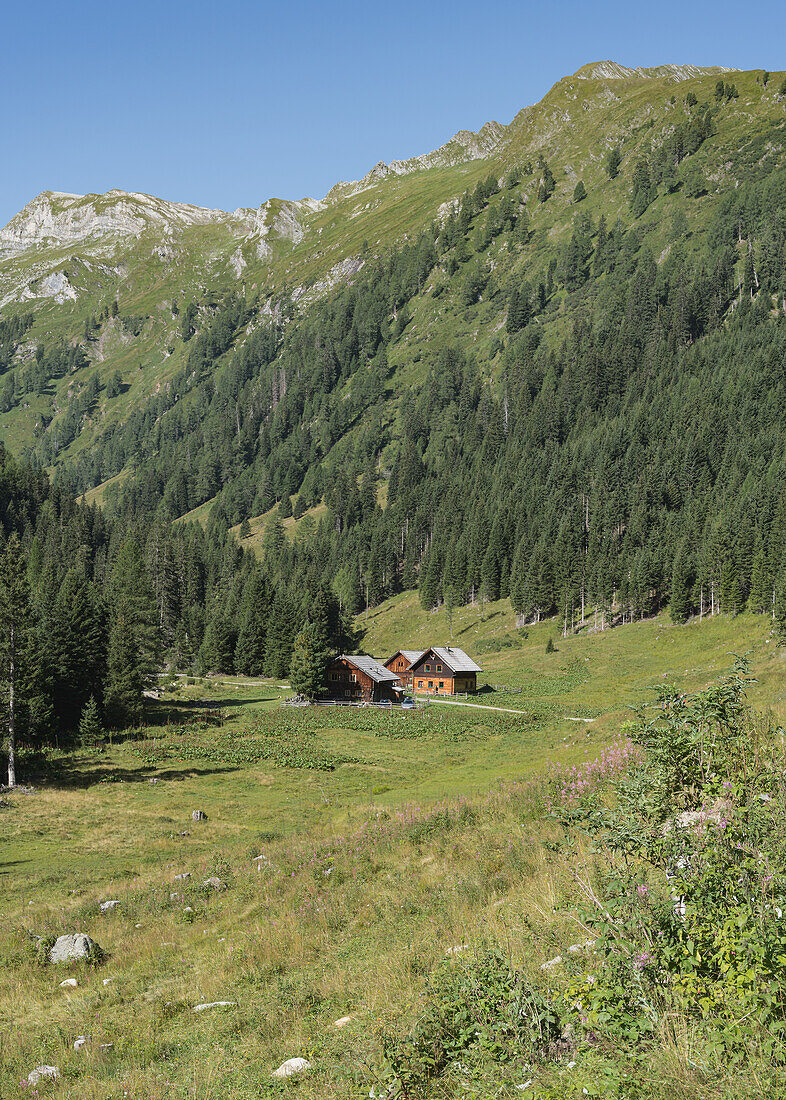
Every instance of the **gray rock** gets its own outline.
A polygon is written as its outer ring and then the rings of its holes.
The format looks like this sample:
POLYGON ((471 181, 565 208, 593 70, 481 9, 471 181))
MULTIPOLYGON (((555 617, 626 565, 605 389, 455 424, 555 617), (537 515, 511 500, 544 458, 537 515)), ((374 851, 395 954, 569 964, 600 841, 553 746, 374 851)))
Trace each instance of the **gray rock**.
POLYGON ((91 1042, 91 1037, 82 1035, 77 1038, 74 1042, 73 1046, 75 1050, 81 1050, 91 1042))
POLYGON ((97 943, 84 933, 65 934, 58 938, 49 953, 49 960, 53 963, 86 960, 100 951, 97 943))
POLYGON ((40 1080, 48 1078, 56 1079, 60 1076, 58 1067, 46 1065, 42 1065, 33 1070, 28 1076, 27 1080, 29 1085, 36 1085, 40 1080))
POLYGON ((203 887, 219 891, 226 890, 227 888, 226 884, 217 876, 211 876, 202 883, 203 887))
POLYGON ((300 1057, 296 1057, 287 1060, 280 1065, 271 1075, 276 1078, 286 1078, 312 1069, 311 1063, 307 1059, 300 1057))
POLYGON ((116 907, 122 903, 118 900, 108 900, 100 903, 100 912, 108 912, 116 907))
POLYGON ((192 820, 196 822, 197 821, 207 820, 207 814, 200 810, 196 810, 192 812, 192 820))
POLYGON ((174 875, 174 881, 184 881, 189 879, 192 877, 190 872, 186 872, 182 873, 174 875))
POLYGON ((216 1002, 212 1002, 199 1004, 193 1007, 192 1011, 199 1012, 218 1007, 233 1007, 237 1006, 237 1002, 227 1001, 218 1001, 216 1002))
POLYGON ((667 820, 663 823, 661 831, 663 836, 667 838, 671 833, 686 830, 691 830, 702 836, 709 827, 721 825, 732 814, 733 806, 730 800, 723 798, 718 798, 709 809, 685 811, 667 820))
POLYGON ((77 987, 78 983, 77 978, 68 978, 63 981, 60 984, 61 987, 77 987))

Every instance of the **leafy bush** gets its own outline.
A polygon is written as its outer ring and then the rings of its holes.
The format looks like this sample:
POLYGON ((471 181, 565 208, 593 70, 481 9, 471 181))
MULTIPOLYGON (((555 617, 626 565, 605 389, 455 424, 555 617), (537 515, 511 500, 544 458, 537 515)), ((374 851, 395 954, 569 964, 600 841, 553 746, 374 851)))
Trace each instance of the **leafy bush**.
MULTIPOLYGON (((663 692, 653 717, 642 714, 628 732, 645 753, 643 760, 615 782, 612 806, 584 805, 584 824, 600 842, 603 860, 595 882, 576 876, 585 900, 580 920, 596 934, 598 960, 593 988, 569 993, 588 1033, 613 1033, 632 1043, 654 1030, 658 1022, 673 1012, 698 1021, 727 1060, 746 1058, 754 1047, 770 1062, 786 1062, 786 985, 786 787, 783 776, 782 731, 752 716, 746 704, 747 663, 738 658, 733 673, 695 697, 663 692)), ((566 816, 575 824, 583 810, 572 807, 566 816)))
POLYGON ((472 1050, 499 1063, 519 1057, 543 1056, 561 1038, 561 1026, 555 1007, 497 950, 491 949, 465 961, 464 957, 441 965, 427 981, 418 1019, 405 1037, 382 1036, 390 1096, 424 1096, 430 1081, 441 1074, 453 1060, 472 1050))

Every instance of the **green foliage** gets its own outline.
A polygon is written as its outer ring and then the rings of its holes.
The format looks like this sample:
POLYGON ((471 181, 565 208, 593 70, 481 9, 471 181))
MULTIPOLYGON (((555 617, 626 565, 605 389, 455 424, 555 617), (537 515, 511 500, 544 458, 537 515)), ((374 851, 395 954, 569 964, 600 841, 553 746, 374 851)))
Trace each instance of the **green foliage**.
POLYGON ((698 1019, 710 1041, 732 1061, 747 1057, 752 1046, 773 1063, 785 1060, 786 999, 781 978, 786 961, 786 852, 782 839, 786 813, 781 731, 751 717, 746 706, 747 664, 738 658, 733 673, 708 690, 690 698, 665 691, 653 718, 642 716, 629 732, 645 750, 644 763, 616 782, 615 799, 610 808, 588 808, 584 821, 608 852, 595 889, 585 883, 584 892, 595 904, 582 908, 581 919, 598 936, 594 947, 602 962, 582 989, 574 984, 567 997, 586 1028, 616 1034, 626 1043, 636 1043, 672 1011, 698 1019))
POLYGON ((95 697, 91 695, 83 710, 79 725, 79 735, 81 744, 85 747, 95 748, 102 744, 104 733, 101 722, 98 706, 95 697))
POLYGON ((289 679, 294 690, 308 699, 314 699, 324 688, 325 669, 330 658, 330 652, 325 643, 323 634, 318 624, 309 622, 295 638, 289 672, 289 679))
POLYGON ((153 589, 144 565, 140 548, 135 539, 128 539, 122 546, 113 566, 110 581, 110 595, 112 610, 107 656, 106 706, 109 712, 119 724, 140 719, 143 693, 156 673, 160 642, 153 589))
POLYGON ((470 958, 462 956, 441 966, 429 976, 421 1001, 418 1017, 409 1034, 402 1037, 385 1033, 382 1037, 389 1096, 428 1096, 431 1083, 442 1074, 451 1062, 468 1054, 482 1056, 494 1062, 503 1063, 513 1059, 542 1057, 562 1035, 557 1009, 497 949, 487 949, 470 958))
POLYGON ((618 175, 622 159, 621 151, 619 146, 613 146, 607 153, 604 162, 604 166, 609 179, 614 179, 618 175))

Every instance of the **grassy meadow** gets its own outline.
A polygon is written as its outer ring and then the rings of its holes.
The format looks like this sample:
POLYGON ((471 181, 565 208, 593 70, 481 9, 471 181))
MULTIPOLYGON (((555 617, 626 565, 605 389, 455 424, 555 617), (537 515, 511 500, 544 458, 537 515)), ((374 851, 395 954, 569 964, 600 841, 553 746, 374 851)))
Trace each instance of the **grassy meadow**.
MULTIPOLYGON (((722 617, 677 627, 663 617, 610 631, 562 639, 554 620, 518 630, 507 602, 426 615, 410 594, 359 617, 363 649, 383 658, 398 648, 450 641, 474 655, 484 667, 476 707, 436 703, 411 713, 280 707, 289 685, 238 678, 166 681, 144 728, 114 736, 105 751, 22 756, 17 776, 35 790, 5 795, 0 815, 0 1097, 30 1094, 21 1083, 38 1064, 58 1066, 59 1080, 38 1085, 38 1095, 81 1098, 248 1098, 293 1092, 304 1098, 385 1096, 384 1055, 391 1034, 409 1026, 431 969, 476 956, 492 943, 536 978, 542 963, 588 937, 569 908, 577 870, 593 856, 580 842, 567 858, 555 823, 543 817, 544 775, 552 764, 566 768, 593 760, 616 740, 633 707, 665 683, 696 691, 730 668, 734 652, 750 652, 754 705, 784 721, 784 651, 774 646, 761 616, 722 617), (87 931, 107 953, 99 967, 40 965, 32 936, 87 931), (281 1082, 270 1075, 279 1064, 294 1056, 310 1059, 310 1072, 281 1082), (195 1005, 216 1000, 236 1003, 194 1012, 195 1005), (98 903, 112 899, 121 904, 102 915, 98 903), (216 875, 226 890, 201 885, 216 875), (83 1034, 92 1040, 80 1051, 72 1045, 83 1034)), ((661 1035, 647 1064, 623 1064, 602 1047, 534 1066, 482 1061, 452 1064, 434 1086, 434 1096, 613 1097, 722 1097, 770 1095, 754 1071, 723 1084, 715 1066, 695 1064, 690 1028, 677 1020, 661 1035)))

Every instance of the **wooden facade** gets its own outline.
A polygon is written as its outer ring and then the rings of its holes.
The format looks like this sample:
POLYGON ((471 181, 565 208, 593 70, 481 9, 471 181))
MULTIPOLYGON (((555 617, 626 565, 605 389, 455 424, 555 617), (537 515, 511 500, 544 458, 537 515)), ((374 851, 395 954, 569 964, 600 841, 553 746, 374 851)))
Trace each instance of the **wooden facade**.
POLYGON ((332 699, 354 702, 377 702, 396 699, 396 694, 393 689, 398 683, 398 677, 370 657, 356 657, 343 655, 333 660, 327 667, 325 675, 325 686, 327 696, 332 699))
POLYGON ((412 689, 414 693, 453 694, 474 693, 477 689, 477 672, 482 671, 478 665, 470 659, 464 651, 453 647, 436 647, 425 650, 411 668, 412 689))
POLYGON ((421 657, 422 651, 407 650, 403 651, 399 650, 384 662, 385 667, 397 676, 406 691, 412 691, 413 678, 412 673, 412 666, 421 657))
POLYGON ((477 673, 482 670, 464 651, 454 647, 432 647, 424 651, 399 650, 382 664, 369 655, 343 655, 336 658, 327 666, 325 677, 325 694, 330 700, 361 703, 398 702, 408 694, 455 694, 474 693, 477 689, 477 673))

